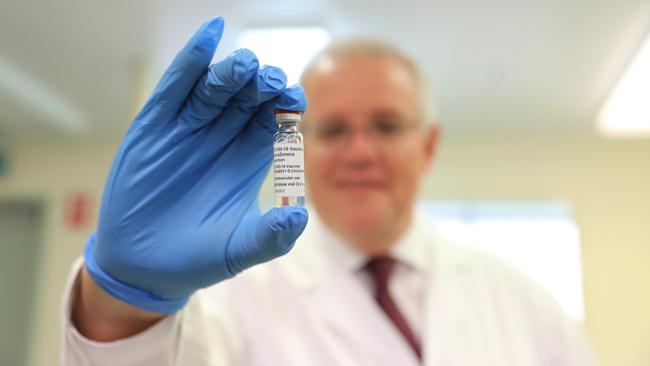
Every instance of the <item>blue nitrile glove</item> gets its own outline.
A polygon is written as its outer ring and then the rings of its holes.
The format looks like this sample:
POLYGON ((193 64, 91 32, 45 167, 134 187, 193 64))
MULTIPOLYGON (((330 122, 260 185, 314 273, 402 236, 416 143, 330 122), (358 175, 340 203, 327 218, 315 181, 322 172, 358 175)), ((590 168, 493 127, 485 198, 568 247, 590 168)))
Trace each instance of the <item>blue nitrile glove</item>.
POLYGON ((94 281, 111 295, 125 302, 150 311, 170 313, 180 309, 194 291, 231 277, 249 267, 287 253, 307 224, 307 211, 301 207, 274 208, 264 215, 260 214, 257 201, 259 189, 272 161, 272 135, 277 129, 273 113, 276 108, 305 111, 307 101, 300 86, 286 88, 286 76, 280 69, 272 67, 258 68, 258 61, 250 50, 238 50, 221 62, 209 66, 223 31, 223 19, 216 18, 203 25, 175 58, 148 101, 132 123, 118 151, 105 186, 96 234, 90 238, 85 250, 85 264, 94 281))

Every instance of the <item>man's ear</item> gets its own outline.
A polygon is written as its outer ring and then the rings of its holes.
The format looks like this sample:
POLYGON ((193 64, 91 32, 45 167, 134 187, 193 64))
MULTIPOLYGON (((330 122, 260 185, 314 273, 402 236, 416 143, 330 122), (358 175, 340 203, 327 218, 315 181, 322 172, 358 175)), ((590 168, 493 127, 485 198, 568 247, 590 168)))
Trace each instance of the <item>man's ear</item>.
POLYGON ((437 150, 438 145, 441 132, 441 126, 436 122, 430 125, 425 127, 423 133, 424 143, 425 165, 425 171, 429 168, 432 162, 434 157, 437 150))

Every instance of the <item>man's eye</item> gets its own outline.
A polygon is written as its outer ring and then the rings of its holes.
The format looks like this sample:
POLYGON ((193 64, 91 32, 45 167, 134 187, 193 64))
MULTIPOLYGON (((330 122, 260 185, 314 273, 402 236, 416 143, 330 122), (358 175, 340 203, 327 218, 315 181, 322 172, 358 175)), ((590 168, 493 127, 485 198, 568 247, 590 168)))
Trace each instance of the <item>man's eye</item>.
POLYGON ((376 133, 387 136, 395 135, 399 134, 402 130, 402 126, 399 122, 386 120, 384 121, 378 121, 372 126, 376 133))
POLYGON ((318 134, 320 138, 327 139, 331 139, 339 137, 345 133, 345 129, 343 126, 339 125, 331 125, 329 126, 322 126, 322 127, 318 129, 318 134))

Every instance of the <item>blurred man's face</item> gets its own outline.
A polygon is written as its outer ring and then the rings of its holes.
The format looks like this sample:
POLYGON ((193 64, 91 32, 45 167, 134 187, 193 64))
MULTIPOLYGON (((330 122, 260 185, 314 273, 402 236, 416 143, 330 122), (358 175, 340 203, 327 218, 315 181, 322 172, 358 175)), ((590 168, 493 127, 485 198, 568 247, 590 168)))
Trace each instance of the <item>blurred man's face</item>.
POLYGON ((357 56, 341 60, 320 62, 303 82, 310 103, 303 122, 305 142, 305 163, 309 198, 323 221, 341 235, 371 254, 385 251, 410 223, 412 208, 420 181, 431 159, 438 131, 423 127, 419 110, 416 82, 405 66, 393 59, 357 56))

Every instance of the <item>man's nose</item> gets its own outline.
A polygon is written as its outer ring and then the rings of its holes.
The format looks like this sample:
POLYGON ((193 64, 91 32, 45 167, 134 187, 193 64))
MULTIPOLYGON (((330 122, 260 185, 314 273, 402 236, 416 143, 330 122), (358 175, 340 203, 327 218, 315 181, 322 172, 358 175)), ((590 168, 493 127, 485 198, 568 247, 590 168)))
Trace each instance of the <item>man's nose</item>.
POLYGON ((366 131, 360 130, 362 131, 351 131, 346 146, 343 146, 347 163, 352 163, 356 165, 363 165, 371 163, 376 157, 378 153, 376 143, 373 141, 371 136, 366 131))

